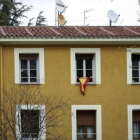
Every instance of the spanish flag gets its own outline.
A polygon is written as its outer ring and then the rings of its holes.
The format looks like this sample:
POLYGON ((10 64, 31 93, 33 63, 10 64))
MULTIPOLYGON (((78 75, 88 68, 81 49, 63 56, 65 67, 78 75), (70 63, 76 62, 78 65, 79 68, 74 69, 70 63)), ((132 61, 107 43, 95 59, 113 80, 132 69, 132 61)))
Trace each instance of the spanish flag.
POLYGON ((80 82, 81 93, 82 92, 84 96, 85 94, 85 90, 86 84, 90 81, 90 77, 80 77, 78 78, 80 82))

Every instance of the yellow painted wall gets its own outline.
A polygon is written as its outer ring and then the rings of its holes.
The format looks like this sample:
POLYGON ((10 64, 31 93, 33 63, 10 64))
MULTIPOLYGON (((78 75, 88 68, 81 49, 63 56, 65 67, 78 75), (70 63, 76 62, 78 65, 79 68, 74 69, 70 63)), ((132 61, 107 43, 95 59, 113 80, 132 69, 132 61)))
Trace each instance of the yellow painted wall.
MULTIPOLYGON (((102 111, 102 136, 103 140, 128 140, 127 115, 127 104, 140 104, 140 85, 127 85, 127 81, 126 52, 118 49, 120 45, 99 45, 101 46, 94 45, 84 46, 76 45, 78 46, 70 45, 61 45, 53 46, 49 45, 45 46, 39 46, 16 45, 15 48, 26 48, 24 47, 33 48, 44 48, 45 60, 45 84, 39 86, 42 88, 46 95, 50 95, 55 94, 59 96, 68 96, 70 99, 70 105, 101 105, 102 111), (101 85, 87 85, 86 90, 86 95, 84 96, 81 94, 79 85, 72 85, 70 77, 71 77, 70 69, 70 48, 101 48, 101 85)), ((14 46, 3 46, 3 58, 4 88, 8 90, 9 82, 15 83, 14 82, 14 46)), ((71 117, 67 117, 64 121, 71 130, 71 117)), ((70 140, 72 131, 70 131, 67 137, 70 140)), ((71 114, 71 109, 67 111, 71 114)), ((125 47, 131 47, 129 46, 122 46, 125 47)), ((37 85, 32 85, 35 87, 37 85)))

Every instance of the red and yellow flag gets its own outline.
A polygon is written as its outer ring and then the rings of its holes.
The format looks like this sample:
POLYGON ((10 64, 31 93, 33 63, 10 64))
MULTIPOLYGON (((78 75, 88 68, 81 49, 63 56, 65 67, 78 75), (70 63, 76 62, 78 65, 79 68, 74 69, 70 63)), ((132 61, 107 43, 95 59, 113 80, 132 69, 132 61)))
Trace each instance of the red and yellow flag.
POLYGON ((84 96, 85 94, 85 90, 86 84, 90 81, 90 77, 80 77, 78 78, 80 82, 81 93, 82 92, 84 96))

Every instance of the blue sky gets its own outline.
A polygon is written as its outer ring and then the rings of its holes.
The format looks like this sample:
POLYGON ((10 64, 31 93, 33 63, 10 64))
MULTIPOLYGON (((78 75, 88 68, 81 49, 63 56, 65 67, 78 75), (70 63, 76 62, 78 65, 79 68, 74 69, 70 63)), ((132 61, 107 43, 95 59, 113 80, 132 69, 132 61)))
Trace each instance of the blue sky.
MULTIPOLYGON (((91 0, 62 0, 68 8, 67 9, 65 13, 63 14, 67 22, 67 25, 72 25, 72 26, 76 25, 79 26, 84 25, 84 11, 86 10, 93 9, 93 10, 87 13, 86 16, 92 16, 86 19, 86 25, 89 24, 90 26, 95 25, 93 26, 104 25, 109 25, 109 21, 107 15, 107 11, 110 10, 114 10, 117 14, 121 14, 120 15, 118 22, 114 24, 114 23, 111 25, 118 25, 122 26, 127 25, 132 25, 132 26, 136 25, 140 25, 140 22, 137 22, 138 18, 137 13, 137 11, 140 11, 140 5, 138 4, 138 0, 91 0)), ((46 24, 51 26, 54 25, 55 25, 55 0, 16 0, 16 1, 20 2, 19 1, 26 5, 32 5, 33 7, 26 15, 29 17, 21 20, 25 23, 22 25, 27 25, 28 22, 30 18, 35 17, 35 19, 40 11, 44 11, 44 14, 43 14, 47 19, 48 22, 46 24)))

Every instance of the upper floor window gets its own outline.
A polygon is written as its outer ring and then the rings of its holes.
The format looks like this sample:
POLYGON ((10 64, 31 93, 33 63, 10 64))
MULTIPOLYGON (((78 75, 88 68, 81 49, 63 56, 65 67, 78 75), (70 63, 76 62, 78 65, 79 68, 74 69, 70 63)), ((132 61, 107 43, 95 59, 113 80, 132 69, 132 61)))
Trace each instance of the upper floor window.
POLYGON ((140 55, 138 54, 132 54, 132 83, 140 83, 140 55))
POLYGON ((25 83, 23 82, 28 83, 33 83, 31 82, 35 83, 38 82, 39 78, 38 77, 38 54, 21 54, 19 55, 20 61, 20 67, 21 65, 20 70, 21 71, 20 74, 21 80, 20 78, 22 84, 22 82, 25 83))
POLYGON ((43 84, 45 83, 44 66, 44 48, 15 48, 14 51, 15 70, 15 83, 18 84, 43 84))
POLYGON ((95 83, 95 79, 94 75, 95 76, 94 61, 94 54, 76 54, 76 77, 76 81, 79 82, 79 79, 77 77, 90 77, 90 81, 89 82, 95 83))
POLYGON ((78 77, 89 77, 91 78, 89 82, 89 83, 94 84, 101 84, 101 65, 100 52, 100 48, 71 48, 71 52, 70 50, 71 56, 71 84, 75 84, 80 81, 79 80, 78 77))

